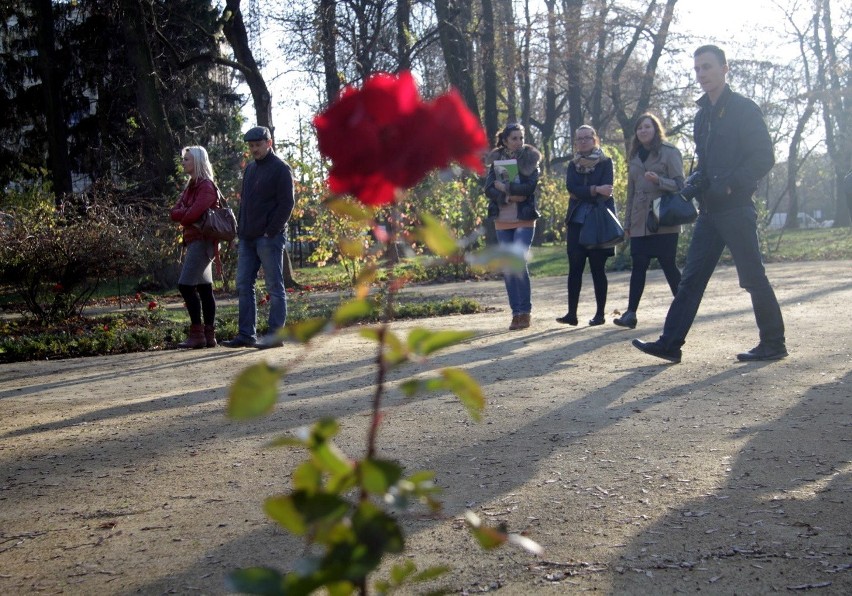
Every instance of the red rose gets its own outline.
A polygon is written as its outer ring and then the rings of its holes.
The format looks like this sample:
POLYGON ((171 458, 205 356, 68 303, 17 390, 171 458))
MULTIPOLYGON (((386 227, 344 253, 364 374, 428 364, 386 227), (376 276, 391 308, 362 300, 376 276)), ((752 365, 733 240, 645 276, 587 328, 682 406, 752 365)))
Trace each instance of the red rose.
POLYGON ((447 167, 453 160, 481 172, 481 154, 487 147, 487 140, 480 124, 454 90, 432 102, 422 102, 413 78, 408 71, 397 76, 378 74, 367 79, 361 88, 347 87, 336 102, 314 118, 320 152, 332 161, 328 179, 329 188, 336 194, 351 193, 364 204, 380 205, 392 202, 398 189, 412 187, 432 169, 447 167))
POLYGON ((148 304, 148 310, 154 310, 158 307, 158 303, 155 301, 150 301, 148 304))

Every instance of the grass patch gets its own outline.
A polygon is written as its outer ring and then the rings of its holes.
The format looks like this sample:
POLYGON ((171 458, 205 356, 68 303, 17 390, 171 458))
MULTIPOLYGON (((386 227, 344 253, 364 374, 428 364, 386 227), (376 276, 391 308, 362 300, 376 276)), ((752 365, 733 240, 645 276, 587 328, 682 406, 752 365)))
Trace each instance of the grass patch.
MULTIPOLYGON (((77 317, 60 325, 41 327, 28 318, 0 319, 0 362, 15 362, 33 360, 55 359, 171 349, 185 338, 189 323, 185 309, 176 307, 173 300, 170 307, 159 307, 151 311, 138 309, 86 317, 77 317)), ((483 308, 478 302, 467 298, 453 297, 445 300, 427 299, 412 295, 406 295, 395 302, 395 319, 412 319, 482 312, 483 308)), ((330 317, 342 299, 337 295, 302 293, 298 300, 289 300, 288 322, 293 323, 316 317, 330 317)), ((220 305, 217 309, 217 335, 225 339, 236 335, 238 308, 231 305, 220 305)), ((377 296, 372 302, 370 312, 354 323, 368 323, 380 320, 383 308, 377 296)), ((259 306, 258 311, 259 334, 265 333, 269 306, 259 306)))
MULTIPOLYGON (((762 246, 764 261, 768 263, 831 260, 852 260, 852 228, 819 228, 821 229, 776 230, 762 234, 762 246)), ((567 276, 567 257, 565 243, 533 246, 532 259, 529 267, 532 277, 567 276)), ((616 256, 607 260, 607 270, 612 271, 630 270, 631 264, 629 250, 622 245, 616 249, 616 256)), ((682 234, 678 252, 678 265, 683 266, 689 238, 682 234)), ((733 263, 727 249, 720 260, 724 263, 733 263)), ((658 266, 654 260, 651 267, 658 266)))
POLYGON ((785 262, 852 259, 852 228, 820 228, 818 229, 784 230, 774 231, 766 234, 764 243, 766 247, 765 259, 769 262, 785 262))

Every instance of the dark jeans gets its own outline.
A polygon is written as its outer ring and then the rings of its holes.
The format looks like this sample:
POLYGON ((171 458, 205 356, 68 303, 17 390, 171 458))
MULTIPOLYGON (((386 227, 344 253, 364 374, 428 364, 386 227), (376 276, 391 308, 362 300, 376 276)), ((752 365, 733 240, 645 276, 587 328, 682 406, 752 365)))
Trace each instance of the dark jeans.
POLYGON ((261 266, 263 267, 267 292, 270 297, 268 323, 268 334, 273 335, 286 324, 287 306, 283 277, 283 261, 285 237, 283 232, 271 238, 265 236, 255 239, 239 239, 236 284, 239 298, 238 335, 245 339, 256 339, 256 323, 257 309, 255 283, 261 266))
POLYGON ((523 271, 506 270, 503 274, 508 297, 513 316, 531 313, 531 285, 528 267, 526 263, 535 231, 535 227, 520 227, 512 229, 497 229, 496 233, 499 244, 505 247, 512 247, 518 255, 523 255, 525 262, 523 271))
POLYGON ((754 205, 750 205, 716 213, 701 212, 694 228, 681 281, 667 315, 662 336, 658 340, 666 349, 674 349, 682 346, 693 322, 705 290, 724 248, 728 247, 735 262, 740 286, 750 293, 761 344, 779 348, 785 346, 784 325, 780 308, 773 290, 766 276, 760 253, 756 225, 757 217, 754 205))

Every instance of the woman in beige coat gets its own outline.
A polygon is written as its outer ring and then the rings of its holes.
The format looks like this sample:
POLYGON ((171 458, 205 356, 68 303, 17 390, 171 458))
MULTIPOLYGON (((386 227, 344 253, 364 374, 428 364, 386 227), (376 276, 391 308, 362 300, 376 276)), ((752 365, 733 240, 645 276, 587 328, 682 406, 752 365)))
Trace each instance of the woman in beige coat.
POLYGON ((682 157, 678 149, 665 140, 665 132, 658 118, 650 113, 645 113, 638 118, 634 128, 635 132, 629 156, 627 197, 625 232, 630 239, 632 266, 628 305, 622 316, 614 320, 614 324, 635 329, 637 322, 636 314, 646 281, 646 273, 652 258, 657 258, 673 294, 675 295, 682 275, 676 265, 676 255, 680 226, 662 227, 655 233, 649 231, 646 224, 648 213, 654 200, 663 194, 676 192, 683 188, 684 181, 682 157))

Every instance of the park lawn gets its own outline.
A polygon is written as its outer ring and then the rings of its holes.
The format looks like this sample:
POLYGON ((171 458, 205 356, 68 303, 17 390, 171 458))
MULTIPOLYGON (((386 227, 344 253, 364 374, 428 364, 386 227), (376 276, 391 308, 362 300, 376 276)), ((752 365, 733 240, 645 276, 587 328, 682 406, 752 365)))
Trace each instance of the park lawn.
MULTIPOLYGON (((762 234, 763 257, 765 262, 790 262, 852 259, 852 228, 818 228, 820 229, 774 230, 762 234)), ((537 277, 567 275, 567 261, 566 248, 564 243, 533 246, 531 262, 529 266, 531 275, 537 277)), ((607 269, 612 270, 624 270, 630 267, 629 254, 623 246, 617 248, 615 257, 607 261, 607 269)), ((679 263, 682 267, 685 256, 686 243, 682 242, 679 251, 679 263)), ((722 258, 722 263, 731 263, 730 255, 725 251, 722 258)))

